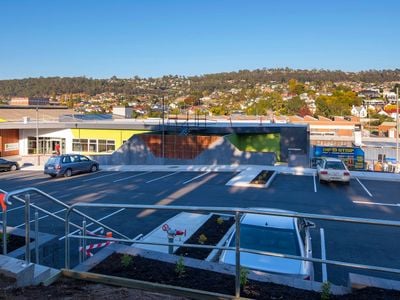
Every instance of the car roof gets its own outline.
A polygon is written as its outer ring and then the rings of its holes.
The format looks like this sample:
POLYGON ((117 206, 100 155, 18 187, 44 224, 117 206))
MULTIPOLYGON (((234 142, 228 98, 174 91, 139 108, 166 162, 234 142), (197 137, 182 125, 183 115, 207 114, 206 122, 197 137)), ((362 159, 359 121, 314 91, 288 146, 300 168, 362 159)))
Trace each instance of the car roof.
MULTIPOLYGON (((289 229, 294 230, 295 228, 295 219, 297 218, 292 217, 276 216, 256 214, 247 213, 243 217, 241 221, 241 224, 245 224, 249 225, 260 226, 264 227, 265 226, 283 229, 289 229)), ((279 210, 272 210, 269 209, 264 211, 286 212, 290 212, 291 211, 279 210)))

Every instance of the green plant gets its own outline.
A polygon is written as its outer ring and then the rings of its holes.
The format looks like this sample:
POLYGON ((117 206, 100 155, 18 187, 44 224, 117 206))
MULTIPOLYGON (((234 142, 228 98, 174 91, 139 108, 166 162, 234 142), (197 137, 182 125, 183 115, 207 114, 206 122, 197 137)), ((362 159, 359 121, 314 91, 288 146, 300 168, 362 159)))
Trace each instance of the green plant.
POLYGON ((124 254, 121 258, 121 264, 124 268, 128 268, 132 263, 133 259, 133 257, 127 254, 124 254))
POLYGON ((330 298, 331 283, 327 281, 322 284, 321 293, 321 300, 329 300, 330 298))
POLYGON ((221 217, 219 217, 219 219, 218 217, 216 221, 218 225, 222 225, 224 223, 224 219, 221 217))
MULTIPOLYGON (((6 242, 8 245, 10 238, 10 234, 6 233, 6 242)), ((3 234, 4 233, 0 232, 0 244, 3 244, 3 234)))
POLYGON ((185 272, 185 269, 184 260, 182 256, 180 256, 180 257, 177 261, 175 269, 175 271, 177 274, 179 278, 183 277, 185 272))
POLYGON ((240 283, 241 287, 243 287, 248 283, 248 279, 249 271, 247 268, 241 267, 240 268, 240 283))
POLYGON ((203 234, 201 234, 198 239, 199 244, 203 244, 207 241, 207 237, 203 234))

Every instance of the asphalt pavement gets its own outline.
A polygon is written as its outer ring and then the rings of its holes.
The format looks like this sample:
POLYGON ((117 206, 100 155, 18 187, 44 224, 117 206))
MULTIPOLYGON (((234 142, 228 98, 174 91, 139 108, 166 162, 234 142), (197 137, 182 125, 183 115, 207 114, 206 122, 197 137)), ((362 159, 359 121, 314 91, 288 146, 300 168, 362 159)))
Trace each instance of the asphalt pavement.
MULTIPOLYGON (((99 172, 79 175, 68 178, 59 178, 53 179, 34 169, 0 173, 0 190, 11 191, 28 187, 38 188, 69 205, 79 202, 88 203, 106 203, 230 207, 259 207, 283 209, 306 213, 390 220, 399 220, 400 208, 398 197, 400 182, 392 178, 388 181, 377 178, 353 176, 349 186, 335 183, 319 184, 312 169, 291 169, 284 167, 279 169, 279 173, 267 189, 245 186, 225 185, 237 176, 245 177, 243 172, 258 172, 260 167, 250 166, 155 166, 113 166, 103 167, 99 172)), ((400 268, 400 262, 396 256, 400 251, 399 235, 400 229, 377 226, 331 222, 315 220, 318 228, 312 231, 314 257, 321 257, 319 228, 324 228, 326 238, 327 258, 337 260, 397 268, 400 268)), ((177 213, 164 211, 116 209, 83 209, 86 213, 132 238, 140 234, 146 234, 177 213)), ((64 234, 64 223, 40 213, 40 231, 56 234, 62 243, 64 234)), ((22 206, 14 200, 8 212, 9 225, 24 229, 24 218, 22 206)), ((32 195, 32 202, 60 216, 66 213, 63 208, 40 196, 32 195)), ((347 280, 345 268, 328 267, 329 280, 344 285, 347 280)), ((81 225, 82 218, 74 216, 73 221, 81 225)), ((99 230, 98 226, 91 225, 87 228, 92 231, 99 230)), ((320 277, 320 266, 316 265, 316 274, 320 277)))

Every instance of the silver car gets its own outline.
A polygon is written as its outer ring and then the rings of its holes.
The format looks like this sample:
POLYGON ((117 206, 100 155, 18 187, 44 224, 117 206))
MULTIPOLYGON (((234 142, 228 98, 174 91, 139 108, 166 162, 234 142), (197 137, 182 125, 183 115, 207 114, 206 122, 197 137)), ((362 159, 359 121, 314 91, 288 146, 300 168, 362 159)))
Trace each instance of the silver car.
MULTIPOLYGON (((244 214, 240 222, 240 247, 245 249, 292 255, 308 258, 312 258, 312 249, 309 228, 315 227, 315 224, 302 218, 275 216, 256 214, 244 214)), ((293 276, 300 279, 313 280, 314 275, 313 262, 264 255, 245 252, 240 252, 240 258, 241 266, 251 269, 263 271, 270 273, 278 273, 293 276)), ((219 262, 235 265, 235 251, 229 250, 222 250, 219 262)), ((228 239, 227 244, 230 247, 235 247, 235 229, 228 239)), ((271 211, 290 212, 281 210, 268 210, 271 211)))
POLYGON ((335 181, 344 182, 342 183, 349 184, 350 182, 350 173, 346 166, 340 159, 334 158, 322 158, 317 165, 317 172, 320 183, 335 181))

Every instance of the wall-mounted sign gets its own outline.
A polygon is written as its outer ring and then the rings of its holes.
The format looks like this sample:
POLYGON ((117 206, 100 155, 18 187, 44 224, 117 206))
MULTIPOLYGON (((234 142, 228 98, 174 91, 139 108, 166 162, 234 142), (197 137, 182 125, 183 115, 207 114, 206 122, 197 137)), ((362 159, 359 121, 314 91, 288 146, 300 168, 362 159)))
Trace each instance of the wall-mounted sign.
POLYGON ((19 143, 6 143, 4 146, 4 151, 14 151, 19 149, 19 143))
POLYGON ((364 152, 361 148, 357 147, 341 147, 319 146, 314 146, 314 157, 332 157, 341 159, 345 163, 349 169, 360 170, 364 170, 364 152))

